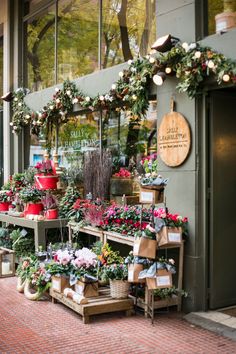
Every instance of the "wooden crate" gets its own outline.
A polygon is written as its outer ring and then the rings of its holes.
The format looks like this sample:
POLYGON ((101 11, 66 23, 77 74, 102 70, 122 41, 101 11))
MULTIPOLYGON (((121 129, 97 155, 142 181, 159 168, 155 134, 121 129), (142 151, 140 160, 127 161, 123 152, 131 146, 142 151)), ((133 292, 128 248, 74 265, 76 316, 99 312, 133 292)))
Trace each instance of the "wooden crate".
POLYGON ((133 304, 134 304, 133 300, 129 298, 125 299, 112 299, 110 295, 110 288, 100 288, 98 297, 88 298, 88 304, 80 305, 76 304, 74 301, 69 298, 65 297, 65 295, 61 294, 50 289, 50 294, 52 297, 52 302, 58 301, 69 307, 82 316, 83 322, 85 324, 89 323, 90 316, 105 313, 121 311, 125 311, 127 316, 132 314, 133 310, 133 304))
POLYGON ((163 203, 164 199, 164 186, 142 186, 140 189, 139 202, 143 204, 156 204, 163 203))

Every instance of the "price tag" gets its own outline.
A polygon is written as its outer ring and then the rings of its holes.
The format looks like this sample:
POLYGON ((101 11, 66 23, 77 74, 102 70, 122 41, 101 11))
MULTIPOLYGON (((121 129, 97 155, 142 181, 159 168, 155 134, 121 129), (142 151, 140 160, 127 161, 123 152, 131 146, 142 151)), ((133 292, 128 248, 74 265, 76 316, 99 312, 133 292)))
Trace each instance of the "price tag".
POLYGON ((181 234, 179 233, 168 233, 168 236, 169 242, 173 242, 177 243, 181 242, 181 234))
POLYGON ((157 276, 156 279, 156 285, 159 286, 170 286, 170 278, 167 274, 167 276, 157 276))
POLYGON ((133 253, 136 253, 134 254, 138 253, 139 249, 139 243, 134 243, 133 248, 133 253))
POLYGON ((134 270, 129 270, 128 273, 128 280, 129 282, 133 282, 134 278, 134 270))
POLYGON ((140 200, 141 202, 152 203, 153 201, 153 193, 151 192, 147 192, 141 191, 140 196, 140 200))
POLYGON ((52 289, 56 291, 61 292, 61 281, 59 278, 58 280, 53 278, 52 281, 52 289))
POLYGON ((76 283, 75 288, 76 293, 80 294, 78 295, 83 295, 84 287, 85 286, 77 284, 76 283))
POLYGON ((24 237, 29 233, 24 229, 22 229, 20 233, 21 233, 22 237, 24 237))

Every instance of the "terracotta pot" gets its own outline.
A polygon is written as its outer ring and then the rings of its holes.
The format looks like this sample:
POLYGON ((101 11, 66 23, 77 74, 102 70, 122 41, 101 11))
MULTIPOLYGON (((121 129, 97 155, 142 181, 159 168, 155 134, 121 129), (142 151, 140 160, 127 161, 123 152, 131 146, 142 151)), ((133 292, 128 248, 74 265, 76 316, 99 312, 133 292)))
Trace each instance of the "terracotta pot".
POLYGON ((29 214, 33 215, 37 215, 41 214, 41 213, 43 210, 43 204, 41 203, 27 203, 25 207, 24 213, 24 217, 25 216, 29 214))
POLYGON ((8 211, 9 209, 9 207, 11 203, 9 202, 0 202, 0 211, 8 211))
POLYGON ((44 212, 46 213, 44 215, 46 219, 57 219, 58 217, 58 209, 50 209, 44 212))
POLYGON ((38 189, 43 190, 53 189, 57 189, 58 176, 54 175, 48 175, 36 174, 35 177, 35 184, 38 189))

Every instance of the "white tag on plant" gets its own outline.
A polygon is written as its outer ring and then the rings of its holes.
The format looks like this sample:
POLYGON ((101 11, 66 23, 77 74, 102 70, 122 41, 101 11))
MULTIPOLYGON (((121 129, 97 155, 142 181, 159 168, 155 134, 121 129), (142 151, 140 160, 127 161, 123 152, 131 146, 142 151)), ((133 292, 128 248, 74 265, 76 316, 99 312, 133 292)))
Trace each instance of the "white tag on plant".
POLYGON ((84 287, 82 285, 76 284, 75 287, 76 294, 77 292, 79 295, 83 295, 83 293, 84 287))
POLYGON ((56 279, 52 278, 52 289, 53 289, 59 292, 61 291, 61 281, 60 279, 56 279))
POLYGON ((156 285, 159 286, 170 286, 170 277, 168 276, 157 276, 156 279, 156 285))
POLYGON ((133 251, 134 253, 138 253, 139 249, 139 243, 134 243, 133 247, 133 251))
POLYGON ((128 281, 132 282, 134 278, 134 271, 133 270, 129 270, 128 273, 128 281))
POLYGON ((21 233, 22 237, 24 237, 29 233, 24 229, 22 229, 20 233, 21 233))
POLYGON ((153 201, 153 196, 152 192, 143 192, 142 190, 141 194, 141 198, 140 198, 143 202, 147 202, 148 204, 148 202, 152 203, 153 201))
POLYGON ((181 242, 181 234, 179 233, 170 233, 169 231, 168 236, 169 242, 181 242))

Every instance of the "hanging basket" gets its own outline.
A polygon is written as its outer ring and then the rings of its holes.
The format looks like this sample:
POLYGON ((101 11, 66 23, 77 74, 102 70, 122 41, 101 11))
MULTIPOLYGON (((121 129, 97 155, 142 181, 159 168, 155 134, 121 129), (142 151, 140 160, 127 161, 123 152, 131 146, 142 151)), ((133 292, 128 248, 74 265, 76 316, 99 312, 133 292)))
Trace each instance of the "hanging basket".
POLYGON ((24 214, 24 216, 29 215, 40 215, 43 210, 43 204, 41 203, 27 203, 25 207, 24 214))
POLYGON ((120 299, 127 298, 129 293, 129 285, 128 281, 120 280, 111 280, 111 279, 109 280, 110 284, 110 293, 112 298, 116 299, 120 299))
POLYGON ((35 177, 35 184, 38 189, 42 190, 57 189, 58 176, 56 175, 46 175, 36 174, 35 177))
POLYGON ((0 202, 0 212, 3 211, 8 211, 9 210, 10 202, 0 202))

